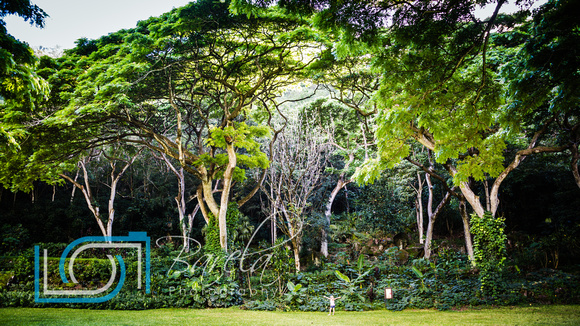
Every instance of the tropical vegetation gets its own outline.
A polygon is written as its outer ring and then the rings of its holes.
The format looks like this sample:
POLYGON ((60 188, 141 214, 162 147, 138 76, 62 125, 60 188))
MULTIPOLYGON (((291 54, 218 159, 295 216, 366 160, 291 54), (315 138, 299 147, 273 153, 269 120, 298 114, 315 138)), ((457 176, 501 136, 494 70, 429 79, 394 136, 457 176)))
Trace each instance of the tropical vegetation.
POLYGON ((506 0, 427 1, 346 1, 200 0, 95 40, 80 39, 60 57, 35 57, 26 43, 11 36, 1 18, 15 14, 42 28, 47 13, 28 1, 3 1, 0 7, 0 208, 1 236, 0 306, 120 309, 237 307, 249 310, 325 311, 329 305, 324 297, 334 293, 340 310, 431 308, 445 310, 468 306, 580 303, 580 266, 575 259, 580 252, 580 84, 580 23, 576 17, 580 4, 571 0, 550 0, 531 9, 534 1, 519 1, 520 10, 511 14, 502 13, 506 0), (141 288, 135 272, 143 268, 131 248, 108 248, 126 262, 115 265, 108 250, 90 249, 79 255, 74 272, 82 282, 63 282, 59 258, 68 243, 85 236, 100 236, 106 241, 137 231, 145 231, 151 240, 151 291, 141 288), (99 303, 42 303, 35 299, 35 246, 47 249, 44 278, 51 289, 99 289, 117 267, 128 269, 124 287, 113 299, 99 303), (477 10, 486 5, 494 7, 490 17, 480 17, 477 10), (384 298, 388 288, 395 297, 384 298))

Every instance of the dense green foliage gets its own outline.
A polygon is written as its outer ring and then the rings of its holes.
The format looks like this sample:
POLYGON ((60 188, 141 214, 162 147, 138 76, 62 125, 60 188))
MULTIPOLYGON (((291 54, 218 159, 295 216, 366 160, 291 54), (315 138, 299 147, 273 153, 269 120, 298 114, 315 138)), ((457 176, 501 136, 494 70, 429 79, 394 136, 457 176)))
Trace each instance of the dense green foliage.
MULTIPOLYGON (((337 259, 337 263, 324 263, 317 271, 300 273, 292 275, 287 272, 279 273, 275 258, 262 269, 246 275, 224 263, 201 265, 194 264, 210 256, 195 254, 184 259, 190 265, 171 265, 171 261, 179 255, 179 250, 172 251, 169 244, 154 251, 152 259, 152 294, 146 294, 136 288, 134 271, 137 262, 128 260, 128 269, 134 273, 126 281, 126 286, 118 296, 111 300, 100 304, 65 304, 66 307, 78 308, 131 310, 176 307, 202 308, 241 305, 242 309, 263 310, 281 310, 326 311, 329 302, 322 296, 343 296, 337 303, 339 310, 371 310, 385 307, 391 310, 401 310, 407 308, 433 308, 445 310, 457 307, 488 305, 507 305, 537 303, 578 303, 580 299, 580 281, 578 276, 550 269, 522 273, 510 266, 504 272, 505 277, 496 284, 503 291, 486 293, 481 291, 480 277, 471 270, 471 265, 466 256, 452 250, 441 251, 435 263, 422 259, 402 260, 396 247, 389 249, 375 261, 367 261, 362 256, 352 261, 337 259), (393 289, 394 298, 387 301, 383 298, 385 287, 393 289), (276 285, 283 281, 281 289, 276 285)), ((17 258, 2 262, 4 266, 13 266, 18 272, 8 289, 0 291, 2 307, 63 307, 63 304, 42 304, 34 302, 32 275, 33 270, 31 254, 24 254, 17 258)), ((89 287, 108 279, 110 268, 108 260, 100 258, 80 259, 75 266, 75 273, 90 281, 89 287)), ((51 287, 63 287, 58 276, 58 259, 49 259, 49 283, 51 287)), ((289 259, 291 254, 288 250, 281 262, 288 266, 287 271, 293 271, 293 262, 289 259)), ((53 246, 50 252, 58 252, 59 246, 53 246)))
MULTIPOLYGON (((11 15, 17 15, 36 26, 42 28, 47 14, 37 6, 32 4, 29 0, 21 1, 3 1, 0 5, 0 131, 0 151, 5 155, 9 155, 13 157, 20 155, 21 142, 29 136, 27 128, 21 124, 30 117, 38 114, 38 102, 43 100, 48 92, 48 85, 44 79, 40 77, 36 69, 38 61, 28 44, 15 38, 7 31, 4 17, 11 15)), ((7 185, 11 183, 10 177, 5 174, 10 169, 3 164, 0 168, 0 179, 3 185, 7 185)))
MULTIPOLYGON (((320 311, 328 309, 327 295, 341 296, 337 308, 347 310, 430 308, 444 310, 468 306, 549 303, 579 303, 580 205, 580 85, 578 4, 571 0, 550 0, 535 11, 522 10, 510 15, 500 14, 504 0, 493 1, 494 13, 489 18, 477 18, 474 11, 488 1, 344 1, 202 0, 138 23, 135 28, 118 31, 95 40, 81 39, 60 58, 35 58, 27 45, 10 37, 0 19, 0 237, 0 306, 58 307, 34 302, 33 287, 34 266, 32 246, 39 243, 50 252, 48 281, 52 289, 95 288, 104 284, 112 270, 105 251, 87 251, 76 267, 83 284, 60 283, 56 259, 69 242, 84 236, 99 235, 105 222, 115 236, 144 230, 155 244, 152 259, 152 294, 136 288, 134 254, 121 250, 115 254, 127 255, 128 284, 114 299, 98 304, 65 304, 73 308, 142 309, 174 307, 320 311), (392 288, 395 298, 383 301, 383 290, 392 288)), ((0 6, 0 17, 15 13, 41 27, 46 13, 26 1, 18 1, 23 7, 0 6)))
POLYGON ((476 215, 471 215, 471 231, 473 235, 474 247, 474 254, 476 266, 480 269, 480 274, 481 290, 484 294, 489 295, 497 296, 502 292, 506 290, 502 288, 502 274, 505 264, 507 252, 506 253, 507 238, 504 231, 505 226, 503 218, 493 218, 488 212, 481 218, 476 215))

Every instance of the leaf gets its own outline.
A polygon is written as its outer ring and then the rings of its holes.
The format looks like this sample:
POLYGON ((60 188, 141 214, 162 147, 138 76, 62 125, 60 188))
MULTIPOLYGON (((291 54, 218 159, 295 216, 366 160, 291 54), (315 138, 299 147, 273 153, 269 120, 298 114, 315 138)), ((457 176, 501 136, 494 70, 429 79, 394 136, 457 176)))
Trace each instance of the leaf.
POLYGON ((362 269, 363 269, 364 265, 364 256, 361 254, 358 259, 357 263, 357 267, 359 271, 359 274, 362 269))
POLYGON ((415 266, 412 266, 412 271, 416 274, 418 278, 423 279, 423 277, 424 277, 422 272, 418 270, 415 266))
POLYGON ((335 273, 337 277, 341 279, 347 283, 350 283, 351 281, 349 277, 341 273, 340 271, 336 270, 335 273))
POLYGON ((294 283, 293 283, 290 281, 288 281, 287 286, 290 291, 293 292, 295 291, 295 287, 294 283))

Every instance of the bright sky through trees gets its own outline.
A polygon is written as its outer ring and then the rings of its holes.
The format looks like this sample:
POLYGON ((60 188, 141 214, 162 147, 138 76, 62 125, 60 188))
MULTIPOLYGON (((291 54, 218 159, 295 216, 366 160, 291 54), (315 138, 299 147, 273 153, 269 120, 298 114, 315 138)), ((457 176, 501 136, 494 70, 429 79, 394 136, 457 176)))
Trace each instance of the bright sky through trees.
MULTIPOLYGON (((39 29, 28 24, 19 17, 13 16, 6 17, 7 26, 10 34, 32 46, 54 47, 59 46, 66 49, 74 47, 74 41, 82 37, 93 39, 121 29, 135 27, 138 21, 146 19, 152 16, 158 16, 165 12, 169 11, 174 7, 180 7, 187 4, 189 0, 105 0, 98 1, 77 0, 34 0, 33 3, 37 5, 50 15, 46 20, 46 25, 44 29, 39 29)), ((504 6, 502 11, 509 13, 516 11, 517 7, 514 0, 504 6)), ((482 9, 478 14, 482 17, 491 16, 494 6, 482 9)), ((533 5, 537 7, 546 1, 541 1, 533 5)))
MULTIPOLYGON (((490 17, 493 13, 494 8, 495 10, 495 3, 491 3, 493 4, 489 4, 480 10, 476 11, 476 16, 483 18, 490 17)), ((509 14, 517 11, 520 7, 517 5, 515 0, 512 0, 503 5, 502 4, 501 12, 509 14)), ((539 7, 543 4, 547 2, 547 0, 541 0, 533 3, 531 10, 535 9, 539 7)))
POLYGON ((55 47, 59 46, 66 49, 74 47, 74 41, 83 37, 95 39, 121 29, 134 28, 139 20, 144 20, 152 16, 158 16, 176 7, 184 6, 190 0, 102 0, 98 1, 82 0, 33 0, 32 3, 39 6, 50 16, 46 20, 45 28, 41 29, 32 26, 16 16, 9 16, 5 18, 7 25, 8 32, 16 38, 26 42, 31 46, 55 47))

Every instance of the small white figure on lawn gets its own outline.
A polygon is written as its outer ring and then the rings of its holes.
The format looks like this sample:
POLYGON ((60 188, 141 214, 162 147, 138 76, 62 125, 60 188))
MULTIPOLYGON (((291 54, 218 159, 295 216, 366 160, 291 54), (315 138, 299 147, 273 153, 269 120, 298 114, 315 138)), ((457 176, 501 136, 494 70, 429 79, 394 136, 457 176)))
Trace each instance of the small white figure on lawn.
POLYGON ((330 303, 329 313, 329 317, 332 313, 333 316, 335 313, 335 300, 337 300, 341 298, 342 297, 338 297, 336 298, 332 295, 329 297, 323 296, 324 298, 329 299, 330 303))

